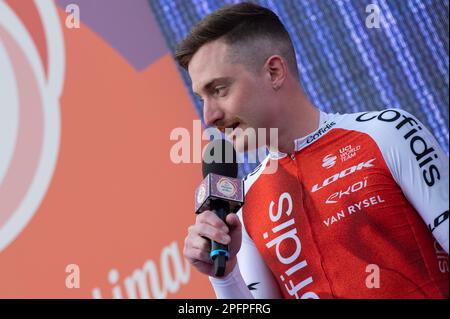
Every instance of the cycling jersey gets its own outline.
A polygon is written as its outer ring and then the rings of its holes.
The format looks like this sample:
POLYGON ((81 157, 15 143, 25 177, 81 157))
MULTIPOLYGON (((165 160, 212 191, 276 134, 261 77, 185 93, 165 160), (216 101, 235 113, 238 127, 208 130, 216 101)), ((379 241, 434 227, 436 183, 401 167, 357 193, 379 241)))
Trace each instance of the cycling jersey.
POLYGON ((448 298, 448 259, 449 209, 448 158, 426 127, 407 112, 396 108, 383 111, 352 114, 321 114, 319 128, 311 134, 295 141, 295 152, 291 155, 272 152, 245 181, 245 204, 238 214, 243 225, 243 239, 237 266, 225 279, 210 278, 218 298, 448 298))

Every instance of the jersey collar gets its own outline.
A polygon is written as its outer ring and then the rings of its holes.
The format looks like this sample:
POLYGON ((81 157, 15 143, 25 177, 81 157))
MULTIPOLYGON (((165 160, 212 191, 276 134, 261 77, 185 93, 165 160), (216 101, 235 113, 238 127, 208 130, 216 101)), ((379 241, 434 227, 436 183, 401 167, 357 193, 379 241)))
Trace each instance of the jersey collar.
MULTIPOLYGON (((313 132, 306 136, 294 140, 295 148, 294 146, 295 153, 306 147, 312 144, 327 134, 330 130, 336 126, 336 122, 335 120, 339 113, 331 114, 325 113, 321 111, 320 114, 319 127, 313 132)), ((279 152, 269 152, 270 159, 280 159, 289 155, 285 153, 279 152)))

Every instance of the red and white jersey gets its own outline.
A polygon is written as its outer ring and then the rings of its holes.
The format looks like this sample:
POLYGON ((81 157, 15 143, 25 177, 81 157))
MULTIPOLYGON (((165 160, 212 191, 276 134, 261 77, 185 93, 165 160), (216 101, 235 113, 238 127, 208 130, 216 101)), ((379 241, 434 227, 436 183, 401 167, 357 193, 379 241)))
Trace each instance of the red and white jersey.
POLYGON ((448 158, 431 134, 416 118, 403 110, 391 109, 385 111, 353 114, 321 114, 320 127, 313 133, 295 141, 295 153, 290 156, 271 153, 245 181, 246 194, 244 208, 238 213, 244 226, 242 247, 238 255, 238 266, 224 279, 211 278, 216 294, 220 298, 448 298, 449 192, 448 158))

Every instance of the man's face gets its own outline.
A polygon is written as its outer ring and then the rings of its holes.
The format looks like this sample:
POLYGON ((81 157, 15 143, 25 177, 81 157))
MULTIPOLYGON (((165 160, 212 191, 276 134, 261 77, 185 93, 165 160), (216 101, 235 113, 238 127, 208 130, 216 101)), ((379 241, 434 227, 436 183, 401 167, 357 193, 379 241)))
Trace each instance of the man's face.
POLYGON ((263 72, 253 72, 240 63, 231 63, 229 56, 229 46, 222 41, 218 40, 209 43, 200 48, 192 58, 188 68, 194 93, 203 100, 203 111, 205 123, 209 126, 213 126, 226 133, 232 130, 232 134, 227 134, 228 137, 235 140, 236 151, 244 151, 247 146, 247 140, 240 132, 252 127, 257 132, 258 128, 270 128, 276 113, 276 103, 273 90, 270 83, 270 77, 263 72), (227 130, 224 128, 232 128, 227 130))

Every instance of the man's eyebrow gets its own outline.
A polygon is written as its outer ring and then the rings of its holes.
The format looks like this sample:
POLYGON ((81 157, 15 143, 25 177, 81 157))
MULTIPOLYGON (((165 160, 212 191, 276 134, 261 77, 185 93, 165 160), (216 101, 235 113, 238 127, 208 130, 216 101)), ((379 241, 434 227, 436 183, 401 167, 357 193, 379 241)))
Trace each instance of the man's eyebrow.
MULTIPOLYGON (((218 82, 229 82, 231 78, 229 77, 219 77, 221 78, 217 78, 213 79, 204 85, 200 92, 205 91, 206 91, 210 90, 212 86, 213 86, 218 82)), ((193 92, 196 96, 200 97, 200 94, 194 91, 193 92)))

